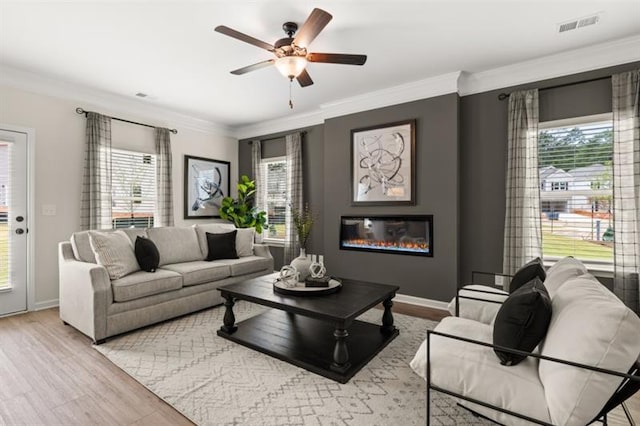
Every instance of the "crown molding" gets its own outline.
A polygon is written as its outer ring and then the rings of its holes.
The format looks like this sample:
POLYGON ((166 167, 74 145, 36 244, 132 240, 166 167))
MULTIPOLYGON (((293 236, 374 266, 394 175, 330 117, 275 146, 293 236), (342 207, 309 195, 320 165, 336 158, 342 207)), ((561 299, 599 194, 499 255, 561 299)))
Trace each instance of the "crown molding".
POLYGON ((458 88, 458 82, 461 72, 455 72, 391 87, 352 97, 346 98, 333 102, 321 104, 319 108, 312 111, 263 122, 235 128, 235 136, 239 139, 261 136, 297 128, 302 128, 323 123, 327 119, 413 101, 430 98, 447 94, 456 93, 458 88))
POLYGON ((124 96, 102 91, 56 79, 5 65, 0 65, 0 85, 11 87, 39 94, 55 97, 87 104, 78 106, 86 108, 100 108, 119 115, 146 119, 152 123, 171 128, 185 128, 201 132, 233 137, 233 132, 229 126, 223 125, 204 119, 194 117, 184 113, 154 105, 135 99, 130 99, 124 96))
POLYGON ((458 93, 463 96, 520 85, 533 82, 580 73, 636 61, 640 61, 640 35, 563 52, 489 70, 473 73, 464 73, 459 82, 458 93))

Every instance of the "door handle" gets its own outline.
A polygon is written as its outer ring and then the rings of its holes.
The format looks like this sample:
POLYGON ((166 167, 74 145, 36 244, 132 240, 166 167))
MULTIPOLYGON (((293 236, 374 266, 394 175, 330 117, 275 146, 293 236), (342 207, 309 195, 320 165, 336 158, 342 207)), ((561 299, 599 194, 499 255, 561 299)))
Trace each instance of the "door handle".
POLYGON ((20 235, 24 234, 25 230, 24 232, 24 229, 20 228, 17 228, 15 231, 16 234, 20 235))

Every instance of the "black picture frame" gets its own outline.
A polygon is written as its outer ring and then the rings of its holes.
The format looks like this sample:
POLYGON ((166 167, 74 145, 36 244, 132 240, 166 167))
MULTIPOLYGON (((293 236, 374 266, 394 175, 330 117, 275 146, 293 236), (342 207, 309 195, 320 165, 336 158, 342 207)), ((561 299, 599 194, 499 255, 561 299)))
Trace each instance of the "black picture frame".
POLYGON ((416 119, 396 122, 351 130, 351 205, 356 206, 405 205, 415 205, 415 169, 415 145, 416 119))
POLYGON ((188 155, 184 155, 184 180, 183 184, 184 200, 184 219, 220 218, 219 209, 223 198, 230 195, 230 162, 188 155))

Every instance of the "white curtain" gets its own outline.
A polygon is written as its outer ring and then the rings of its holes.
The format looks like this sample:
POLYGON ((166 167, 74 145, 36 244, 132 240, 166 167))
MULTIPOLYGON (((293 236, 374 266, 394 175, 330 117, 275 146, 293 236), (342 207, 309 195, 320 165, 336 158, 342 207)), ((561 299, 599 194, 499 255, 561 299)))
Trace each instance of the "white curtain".
POLYGON ((172 160, 170 134, 170 130, 165 128, 155 128, 154 133, 156 156, 157 203, 155 210, 154 221, 154 226, 158 227, 163 226, 174 226, 172 190, 172 160))
POLYGON ((111 152, 111 118, 94 112, 88 112, 86 126, 86 142, 81 200, 81 229, 85 230, 94 229, 107 229, 112 228, 112 198, 111 179, 112 175, 111 152))
POLYGON ((640 241, 640 69, 612 76, 613 100, 613 169, 614 193, 614 293, 636 313, 640 313, 639 298, 640 241))
POLYGON ((300 211, 303 209, 303 183, 302 160, 301 133, 295 133, 285 136, 286 150, 287 184, 289 206, 286 210, 285 229, 285 237, 284 264, 289 264, 291 260, 298 256, 298 247, 297 236, 291 212, 292 207, 300 211))
POLYGON ((503 271, 507 274, 513 274, 525 263, 534 258, 542 256, 542 243, 538 163, 538 90, 512 92, 509 98, 508 113, 508 156, 506 190, 506 203, 504 237, 503 271))

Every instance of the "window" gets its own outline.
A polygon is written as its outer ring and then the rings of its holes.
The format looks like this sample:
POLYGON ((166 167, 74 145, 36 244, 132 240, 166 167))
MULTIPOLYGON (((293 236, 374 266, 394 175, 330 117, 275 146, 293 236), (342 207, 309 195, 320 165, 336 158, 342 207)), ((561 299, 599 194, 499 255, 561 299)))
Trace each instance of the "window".
POLYGON ((153 227, 153 220, 156 202, 156 176, 155 155, 122 150, 112 149, 112 228, 138 228, 153 227))
POLYGON ((611 116, 607 115, 569 121, 540 123, 538 147, 542 225, 543 253, 546 259, 555 259, 571 255, 590 264, 612 264, 613 256, 612 201, 613 197, 612 176, 613 135, 611 116))
POLYGON ((284 241, 285 235, 285 221, 288 204, 287 196, 286 167, 286 160, 283 156, 276 158, 270 158, 262 160, 263 173, 266 187, 264 205, 266 207, 268 226, 266 237, 267 239, 284 241))

